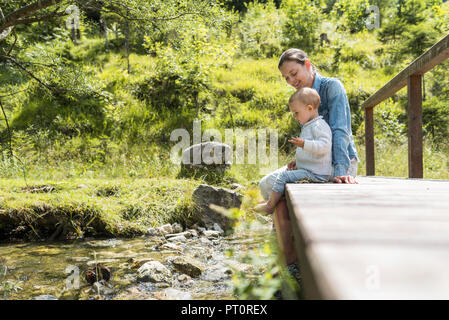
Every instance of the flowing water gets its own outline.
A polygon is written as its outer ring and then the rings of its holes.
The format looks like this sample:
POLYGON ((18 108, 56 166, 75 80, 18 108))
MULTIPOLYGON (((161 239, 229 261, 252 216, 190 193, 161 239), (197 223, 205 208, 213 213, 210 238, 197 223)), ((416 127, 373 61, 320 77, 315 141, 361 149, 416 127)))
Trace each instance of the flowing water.
POLYGON ((230 236, 216 239, 201 237, 188 238, 185 242, 175 244, 172 249, 159 246, 166 240, 159 237, 142 237, 130 239, 109 239, 103 240, 87 239, 68 243, 64 242, 4 244, 0 245, 0 299, 31 299, 38 296, 49 295, 62 299, 234 299, 231 276, 235 271, 243 271, 250 277, 260 276, 260 270, 254 270, 253 266, 241 262, 238 257, 268 241, 267 236, 270 232, 270 225, 259 225, 258 227, 237 232, 230 236), (167 265, 166 259, 170 256, 180 256, 194 259, 202 265, 203 271, 200 276, 184 279, 173 269, 170 283, 138 282, 136 261, 144 259, 155 260, 167 265), (85 279, 85 272, 97 264, 101 263, 112 270, 112 278, 95 290, 85 279))

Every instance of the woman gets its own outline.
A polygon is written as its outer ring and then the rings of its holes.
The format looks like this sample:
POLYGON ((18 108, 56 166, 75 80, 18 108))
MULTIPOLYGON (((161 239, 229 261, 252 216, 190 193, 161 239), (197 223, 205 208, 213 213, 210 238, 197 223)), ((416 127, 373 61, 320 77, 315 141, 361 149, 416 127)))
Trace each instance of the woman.
MULTIPOLYGON (((332 132, 332 148, 333 182, 338 183, 357 183, 354 177, 357 175, 357 168, 358 156, 352 136, 350 109, 348 99, 343 84, 337 78, 324 77, 319 74, 314 66, 310 61, 304 51, 292 48, 285 51, 280 57, 278 68, 287 83, 298 90, 304 87, 313 88, 320 94, 321 102, 318 112, 329 125, 332 132)), ((274 222, 280 247, 285 256, 289 270, 295 275, 299 275, 298 267, 295 263, 296 255, 293 244, 291 229, 286 201, 284 200, 278 203, 274 217, 274 222)), ((276 178, 280 171, 286 169, 282 168, 262 178, 260 185, 262 196, 267 199, 276 178)), ((287 164, 287 170, 296 170, 296 164, 295 160, 287 164)))

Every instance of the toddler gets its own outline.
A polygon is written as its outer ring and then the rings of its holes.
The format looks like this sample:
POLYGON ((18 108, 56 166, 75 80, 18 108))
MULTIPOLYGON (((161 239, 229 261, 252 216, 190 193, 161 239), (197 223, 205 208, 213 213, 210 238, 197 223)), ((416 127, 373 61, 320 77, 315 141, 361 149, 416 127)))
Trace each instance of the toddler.
MULTIPOLYGON (((261 187, 266 184, 266 181, 272 181, 271 193, 267 202, 257 205, 254 209, 258 212, 272 214, 277 204, 285 192, 285 185, 302 179, 307 178, 315 182, 325 182, 329 181, 332 175, 332 135, 330 127, 318 113, 318 109, 320 105, 320 97, 317 91, 311 88, 302 88, 294 93, 289 100, 289 108, 294 117, 302 126, 300 137, 292 137, 289 141, 297 146, 296 150, 295 161, 287 166, 275 171, 266 177, 261 182, 261 187)), ((266 201, 267 196, 262 193, 266 201)))

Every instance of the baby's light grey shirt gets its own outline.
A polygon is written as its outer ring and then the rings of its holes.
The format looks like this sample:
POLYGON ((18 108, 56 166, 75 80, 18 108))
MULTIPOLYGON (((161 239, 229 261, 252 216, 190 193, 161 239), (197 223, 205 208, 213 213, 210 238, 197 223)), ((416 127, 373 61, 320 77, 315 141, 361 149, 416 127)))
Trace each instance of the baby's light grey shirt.
POLYGON ((303 125, 300 138, 304 139, 304 148, 297 147, 295 156, 297 169, 305 169, 313 173, 320 175, 332 175, 332 133, 330 127, 325 121, 322 116, 318 116, 303 125))

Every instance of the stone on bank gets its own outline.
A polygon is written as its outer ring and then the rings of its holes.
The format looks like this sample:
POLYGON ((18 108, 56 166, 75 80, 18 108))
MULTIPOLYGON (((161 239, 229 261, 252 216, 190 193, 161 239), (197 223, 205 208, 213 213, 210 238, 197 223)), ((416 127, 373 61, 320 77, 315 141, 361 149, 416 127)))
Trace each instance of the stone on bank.
POLYGON ((137 280, 139 281, 156 283, 157 282, 162 282, 171 283, 171 274, 170 270, 161 263, 157 261, 151 261, 145 263, 138 269, 138 273, 137 280))
POLYGON ((234 221, 231 217, 210 208, 210 205, 215 205, 227 209, 236 208, 240 208, 242 201, 242 196, 240 193, 224 188, 215 187, 201 183, 193 192, 193 198, 200 210, 200 221, 209 229, 214 229, 215 224, 224 231, 232 230, 234 221))

